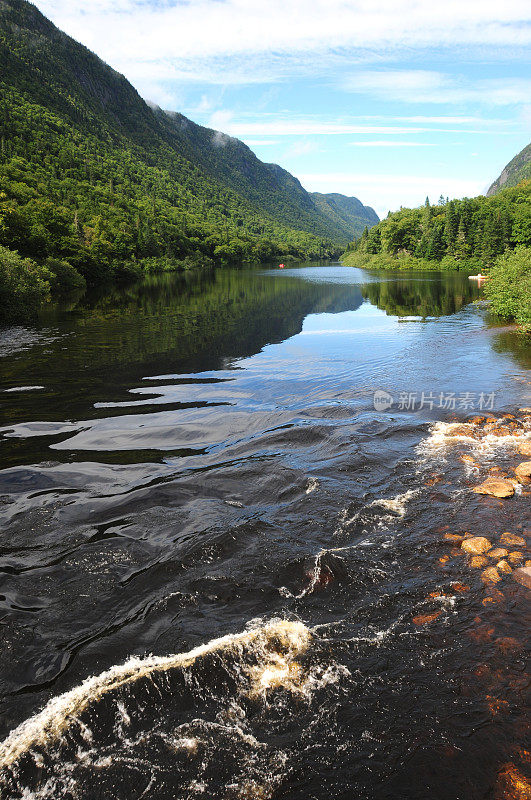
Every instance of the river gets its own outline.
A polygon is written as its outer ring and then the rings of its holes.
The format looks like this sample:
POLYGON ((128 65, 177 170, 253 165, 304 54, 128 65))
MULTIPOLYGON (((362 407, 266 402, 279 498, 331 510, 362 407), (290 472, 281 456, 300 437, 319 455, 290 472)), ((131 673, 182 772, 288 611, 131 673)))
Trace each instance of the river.
POLYGON ((0 549, 0 782, 2 797, 50 800, 170 798, 270 798, 274 800, 426 800, 473 800, 514 796, 526 766, 529 591, 513 577, 529 542, 529 494, 523 484, 505 501, 471 491, 489 475, 513 475, 519 444, 531 438, 531 417, 518 409, 530 407, 530 353, 524 338, 489 321, 476 284, 460 274, 376 274, 332 264, 158 276, 45 311, 36 325, 0 330, 0 503, 2 514, 0 549), (512 572, 490 585, 459 545, 468 532, 503 546, 503 532, 514 537, 512 572))

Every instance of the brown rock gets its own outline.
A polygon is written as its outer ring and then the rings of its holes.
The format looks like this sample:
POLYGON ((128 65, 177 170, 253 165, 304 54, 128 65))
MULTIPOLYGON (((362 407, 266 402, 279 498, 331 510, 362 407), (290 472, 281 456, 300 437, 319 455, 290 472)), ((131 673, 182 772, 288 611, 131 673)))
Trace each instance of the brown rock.
POLYGON ((531 461, 526 461, 528 462, 523 462, 516 467, 514 471, 517 476, 519 480, 526 482, 531 479, 531 461))
POLYGON ((527 440, 522 442, 521 442, 518 447, 518 453, 525 456, 531 456, 531 440, 527 440))
POLYGON ((501 535, 500 541, 508 545, 524 547, 526 546, 526 542, 524 538, 520 536, 513 534, 509 532, 506 532, 501 535))
POLYGON ((442 611, 438 611, 433 613, 424 615, 419 615, 413 618, 413 623, 418 626, 423 625, 429 623, 433 621, 439 617, 442 611))
POLYGON ((470 563, 471 567, 476 568, 481 568, 485 566, 489 563, 487 558, 485 556, 477 555, 471 558, 470 563))
POLYGON ((471 537, 473 538, 466 539, 461 543, 461 548, 470 553, 474 555, 480 555, 491 549, 492 546, 489 540, 484 537, 471 537))
POLYGON ((444 539, 447 541, 460 544, 464 539, 464 535, 448 533, 444 534, 444 539))
POLYGON ((470 424, 465 423, 461 424, 453 424, 451 429, 448 429, 448 435, 452 437, 465 436, 469 437, 473 437, 475 432, 474 426, 470 424))
POLYGON ((523 553, 522 553, 518 551, 513 551, 508 554, 507 559, 510 563, 515 564, 516 564, 520 563, 523 559, 523 553))
POLYGON ((513 484, 507 480, 499 478, 489 478, 472 490, 476 493, 490 495, 495 497, 504 498, 513 496, 515 491, 513 484))
POLYGON ((496 796, 502 800, 531 800, 531 784, 524 774, 512 763, 507 763, 501 770, 498 775, 498 780, 496 792, 496 796))
POLYGON ((495 548, 491 550, 486 554, 491 558, 501 559, 508 556, 508 550, 507 550, 503 548, 495 548))
POLYGON ((508 562, 504 560, 500 560, 497 564, 496 567, 499 572, 504 574, 508 574, 512 572, 512 569, 508 562))
POLYGON ((501 578, 498 571, 495 567, 489 567, 483 571, 481 576, 483 581, 489 583, 489 582, 494 583, 500 582, 501 578))
POLYGON ((526 560, 524 564, 525 567, 531 567, 531 560, 526 560))
POLYGON ((513 578, 519 583, 529 589, 531 589, 531 566, 526 566, 516 569, 513 573, 513 578))
POLYGON ((451 585, 452 590, 453 590, 459 593, 464 593, 469 591, 471 588, 467 585, 457 582, 453 582, 451 585))

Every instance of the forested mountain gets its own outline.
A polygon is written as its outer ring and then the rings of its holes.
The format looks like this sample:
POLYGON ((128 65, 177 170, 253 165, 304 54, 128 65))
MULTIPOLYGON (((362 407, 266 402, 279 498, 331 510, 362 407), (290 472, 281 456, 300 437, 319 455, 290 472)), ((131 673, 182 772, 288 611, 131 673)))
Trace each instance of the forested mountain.
POLYGON ((401 266, 456 269, 461 267, 474 269, 492 265, 498 256, 519 246, 531 246, 531 181, 524 181, 517 186, 505 189, 488 198, 481 196, 470 199, 445 201, 442 197, 438 205, 430 205, 428 198, 425 205, 417 209, 400 209, 369 230, 365 230, 361 237, 352 243, 344 260, 346 264, 387 268, 397 268, 401 266))
POLYGON ((515 186, 523 180, 531 180, 531 142, 507 164, 500 175, 489 188, 486 196, 492 196, 502 189, 515 186))
POLYGON ((350 231, 354 230, 354 235, 359 236, 366 226, 370 228, 378 223, 379 217, 371 207, 365 206, 356 198, 334 193, 326 194, 312 193, 311 196, 315 204, 321 211, 327 217, 348 236, 350 231))
POLYGON ((297 180, 279 167, 263 164, 245 144, 223 134, 198 126, 181 115, 150 108, 126 80, 84 47, 61 32, 32 5, 24 0, 0 0, 0 244, 42 264, 52 258, 67 262, 93 283, 124 268, 124 264, 156 259, 206 263, 335 256, 355 231, 354 219, 349 233, 327 214, 323 214, 297 180))

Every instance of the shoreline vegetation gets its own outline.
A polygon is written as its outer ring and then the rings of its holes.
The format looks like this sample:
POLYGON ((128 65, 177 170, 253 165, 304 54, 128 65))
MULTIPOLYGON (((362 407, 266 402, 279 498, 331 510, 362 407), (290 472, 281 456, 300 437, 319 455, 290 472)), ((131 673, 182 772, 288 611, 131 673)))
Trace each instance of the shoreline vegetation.
POLYGON ((402 208, 370 229, 366 228, 360 238, 353 241, 340 258, 342 265, 372 270, 413 271, 460 271, 486 274, 485 293, 490 311, 503 319, 516 322, 523 332, 531 334, 531 181, 526 180, 493 196, 450 201, 441 197, 437 206, 432 206, 427 198, 424 206, 417 209, 402 208))

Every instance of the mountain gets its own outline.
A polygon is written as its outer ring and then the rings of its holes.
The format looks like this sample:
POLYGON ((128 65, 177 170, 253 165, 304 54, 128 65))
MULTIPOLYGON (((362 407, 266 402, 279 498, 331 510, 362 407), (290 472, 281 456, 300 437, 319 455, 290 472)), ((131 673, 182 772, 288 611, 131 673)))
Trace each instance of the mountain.
MULTIPOLYGON (((356 215, 332 213, 302 187, 299 181, 279 166, 263 164, 245 144, 222 133, 197 125, 182 115, 148 106, 128 81, 84 47, 60 31, 31 4, 24 0, 0 0, 0 245, 42 263, 54 258, 67 262, 92 282, 104 279, 125 263, 162 259, 197 263, 326 257, 335 256, 361 225, 356 215)), ((354 200, 342 198, 346 208, 354 200)))
POLYGON ((329 218, 338 229, 342 230, 345 235, 352 237, 351 233, 353 230, 355 236, 361 235, 365 227, 371 228, 379 222, 379 217, 371 207, 365 206, 356 198, 334 193, 328 194, 312 193, 311 196, 315 204, 323 214, 329 218))
POLYGON ((487 191, 487 196, 492 196, 502 189, 515 186, 523 180, 531 180, 531 142, 508 163, 502 171, 499 177, 493 183, 487 191))

